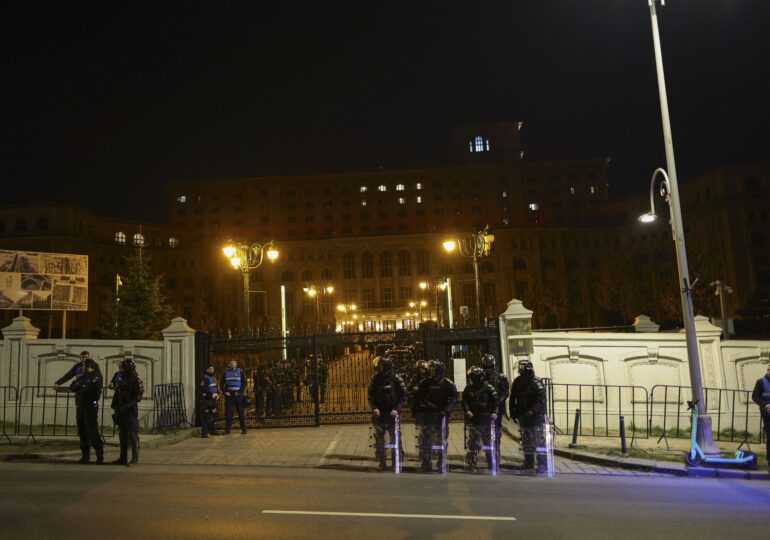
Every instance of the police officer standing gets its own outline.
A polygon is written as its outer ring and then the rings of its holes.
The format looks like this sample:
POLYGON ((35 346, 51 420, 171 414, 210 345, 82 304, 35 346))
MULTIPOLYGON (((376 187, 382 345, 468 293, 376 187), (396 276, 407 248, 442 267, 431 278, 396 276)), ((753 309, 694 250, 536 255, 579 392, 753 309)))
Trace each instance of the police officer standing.
POLYGON ((125 358, 120 365, 121 375, 120 379, 116 386, 111 405, 114 411, 113 418, 119 430, 120 457, 111 463, 129 466, 139 465, 139 437, 138 404, 142 399, 144 390, 143 381, 137 376, 135 362, 130 358, 125 358), (128 461, 128 449, 130 445, 132 452, 132 459, 128 461))
POLYGON ((233 421, 233 408, 235 408, 238 414, 242 434, 247 434, 247 429, 242 401, 243 393, 247 387, 247 381, 245 375, 241 369, 237 367, 237 360, 230 360, 227 370, 223 373, 220 379, 220 386, 224 392, 225 400, 226 423, 225 434, 230 434, 233 421))
MULTIPOLYGON (((528 360, 521 360, 518 365, 519 375, 514 381, 511 390, 509 405, 511 418, 520 425, 521 441, 524 453, 524 462, 523 469, 528 470, 534 468, 536 448, 544 444, 544 428, 546 409, 546 396, 545 387, 540 378, 536 377, 532 363, 528 360)), ((537 472, 543 472, 546 466, 546 456, 537 453, 537 472)))
POLYGON ((85 421, 85 408, 80 399, 77 389, 79 387, 81 380, 85 375, 85 362, 90 359, 90 353, 84 350, 80 354, 79 361, 51 386, 57 392, 64 383, 71 379, 75 379, 69 389, 75 393, 77 432, 78 431, 82 456, 79 463, 87 463, 90 458, 90 445, 88 431, 85 421))
POLYGON ((497 369, 497 365, 495 357, 489 353, 482 356, 481 365, 485 375, 485 380, 495 388, 498 400, 496 424, 496 443, 498 456, 499 458, 502 433, 502 419, 505 413, 505 403, 509 395, 510 384, 506 376, 497 369))
POLYGON ((210 365, 206 368, 199 385, 201 401, 201 438, 209 438, 209 432, 213 435, 219 435, 216 429, 215 422, 217 412, 218 390, 217 381, 214 375, 214 366, 210 365))
MULTIPOLYGON (((454 382, 444 376, 444 363, 438 360, 432 360, 429 364, 429 376, 420 383, 414 397, 413 404, 413 411, 420 435, 419 445, 421 449, 420 454, 422 472, 430 472, 432 468, 432 452, 424 449, 429 446, 443 445, 446 441, 442 437, 446 423, 457 400, 457 390, 454 382)), ((439 471, 444 471, 446 464, 446 453, 441 452, 437 465, 439 471)))
MULTIPOLYGON (((375 448, 375 455, 380 471, 387 469, 386 451, 383 447, 385 443, 385 430, 389 433, 390 444, 394 444, 396 431, 395 419, 399 414, 408 394, 403 379, 395 373, 393 360, 385 355, 375 361, 376 372, 369 384, 368 393, 368 400, 372 410, 372 422, 374 430, 375 448)), ((397 450, 401 453, 401 447, 397 450)))
POLYGON ((90 459, 90 447, 94 448, 96 456, 96 464, 102 464, 104 460, 103 451, 103 443, 98 424, 98 408, 103 386, 103 379, 99 368, 94 360, 87 358, 84 363, 84 375, 73 383, 72 389, 76 392, 76 399, 82 412, 86 443, 84 448, 83 438, 81 434, 81 450, 82 456, 78 463, 88 463, 90 459))
MULTIPOLYGON (((462 397, 462 406, 465 413, 465 418, 468 429, 467 453, 465 463, 466 471, 476 472, 477 457, 482 443, 487 446, 490 444, 491 430, 497 428, 492 426, 492 421, 496 422, 498 415, 498 396, 494 387, 485 380, 485 371, 479 367, 471 367, 467 373, 468 379, 470 384, 464 389, 462 397)), ((492 454, 487 450, 486 457, 488 467, 492 470, 492 454)))
POLYGON ((752 395, 752 400, 759 406, 761 415, 764 425, 765 436, 767 445, 766 450, 766 457, 768 461, 768 469, 770 472, 770 365, 768 365, 768 369, 765 376, 757 380, 752 395))

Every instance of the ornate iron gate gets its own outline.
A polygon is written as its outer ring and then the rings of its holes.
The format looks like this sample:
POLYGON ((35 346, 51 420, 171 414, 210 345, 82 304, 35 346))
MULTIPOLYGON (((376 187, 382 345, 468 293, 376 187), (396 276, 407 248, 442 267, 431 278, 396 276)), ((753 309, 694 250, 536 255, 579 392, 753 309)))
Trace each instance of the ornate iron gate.
MULTIPOLYGON (((414 359, 405 354, 396 369, 408 381, 413 374, 414 360, 438 358, 445 362, 447 376, 453 377, 453 357, 461 355, 475 362, 485 351, 499 356, 499 333, 496 327, 458 329, 424 329, 420 330, 370 333, 353 333, 245 339, 218 339, 210 334, 200 333, 196 336, 196 372, 199 377, 210 362, 218 378, 231 360, 235 360, 248 378, 248 393, 252 402, 247 412, 247 424, 251 427, 317 426, 322 424, 361 423, 369 421, 370 410, 367 398, 368 385, 374 373, 373 359, 394 346, 414 349, 414 359)), ((220 398, 220 418, 224 416, 224 403, 220 398)), ((200 410, 200 396, 196 396, 196 411, 200 410)))

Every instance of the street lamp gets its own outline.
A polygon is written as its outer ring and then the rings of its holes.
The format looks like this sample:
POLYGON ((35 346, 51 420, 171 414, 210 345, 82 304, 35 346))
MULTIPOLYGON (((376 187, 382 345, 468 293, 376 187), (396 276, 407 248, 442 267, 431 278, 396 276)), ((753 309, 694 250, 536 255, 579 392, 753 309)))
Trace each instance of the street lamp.
POLYGON ((479 261, 481 257, 489 255, 495 237, 489 231, 489 224, 483 230, 455 239, 450 239, 442 243, 446 253, 452 253, 457 249, 462 256, 472 258, 475 278, 476 305, 477 325, 482 327, 481 291, 479 269, 479 261))
POLYGON ((317 332, 320 332, 320 307, 319 302, 321 296, 330 296, 334 291, 334 287, 330 285, 325 286, 320 288, 313 284, 307 284, 303 289, 306 295, 315 301, 316 314, 317 332))
POLYGON ((434 282, 427 282, 423 281, 419 282, 419 288, 424 291, 428 291, 433 290, 435 294, 436 320, 440 324, 442 321, 439 300, 439 292, 445 292, 448 286, 448 281, 441 279, 434 282))
POLYGON ((408 304, 410 308, 418 308, 418 312, 414 314, 418 317, 421 325, 423 321, 422 312, 423 307, 426 307, 428 304, 426 300, 421 300, 419 301, 412 301, 408 304))
POLYGON ((347 316, 349 312, 353 314, 354 319, 358 319, 354 312, 357 310, 356 304, 337 304, 337 310, 343 313, 343 333, 348 327, 348 320, 347 316))
POLYGON ((222 250, 233 268, 241 271, 243 280, 243 314, 244 336, 250 329, 250 324, 249 317, 250 313, 249 298, 250 289, 249 278, 249 272, 261 266, 265 258, 272 263, 276 261, 279 255, 278 250, 274 246, 272 240, 264 244, 255 243, 251 244, 238 243, 228 239, 227 245, 222 250))
MULTIPOLYGON (((671 219, 671 226, 675 244, 684 324, 692 392, 692 401, 696 401, 700 404, 697 422, 697 432, 700 446, 707 455, 719 455, 720 451, 713 441, 711 418, 705 413, 705 404, 691 292, 692 288, 690 280, 686 252, 673 145, 659 31, 656 8, 657 0, 648 0, 650 11, 653 40, 666 159, 666 171, 660 168, 653 173, 650 186, 651 212, 640 217, 640 221, 648 223, 655 220, 653 193, 655 181, 658 174, 662 174, 661 194, 669 204, 671 219)), ((665 5, 665 0, 661 0, 661 5, 665 5)))

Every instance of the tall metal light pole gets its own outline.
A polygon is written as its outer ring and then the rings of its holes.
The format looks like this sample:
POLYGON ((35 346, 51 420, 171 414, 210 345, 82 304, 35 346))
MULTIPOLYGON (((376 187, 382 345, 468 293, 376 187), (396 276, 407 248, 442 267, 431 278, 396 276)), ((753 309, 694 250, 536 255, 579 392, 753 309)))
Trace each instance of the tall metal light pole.
POLYGON ((436 320, 438 325, 443 325, 442 317, 439 300, 439 291, 446 291, 448 284, 447 280, 440 279, 434 282, 427 282, 423 281, 419 282, 419 288, 424 291, 428 291, 433 290, 435 294, 436 320))
MULTIPOLYGON (((657 0, 648 0, 650 11, 663 130, 668 175, 663 169, 657 169, 653 174, 651 185, 651 204, 653 204, 652 193, 656 176, 660 173, 664 176, 663 187, 668 192, 661 191, 669 204, 671 216, 671 226, 675 244, 688 358, 693 401, 699 401, 698 430, 699 443, 704 452, 710 455, 719 454, 719 450, 713 441, 710 415, 700 413, 705 410, 705 404, 699 355, 692 303, 691 288, 686 252, 675 162, 672 133, 671 129, 656 7, 657 0)), ((655 215, 653 205, 651 213, 641 217, 641 221, 651 221, 655 215)), ((665 5, 665 0, 661 0, 661 5, 665 5)))
POLYGON ((456 249, 464 256, 472 258, 475 278, 476 307, 477 325, 482 327, 481 293, 481 289, 479 269, 479 262, 481 257, 489 255, 495 237, 489 231, 489 224, 483 230, 452 240, 448 240, 443 243, 444 248, 449 254, 456 249))
POLYGON ((240 243, 229 241, 223 249, 224 255, 228 258, 233 268, 241 271, 243 280, 243 313, 244 337, 250 332, 250 304, 249 300, 250 288, 250 271, 261 266, 266 256, 271 263, 276 261, 280 253, 275 248, 272 241, 264 244, 255 243, 251 244, 240 243))

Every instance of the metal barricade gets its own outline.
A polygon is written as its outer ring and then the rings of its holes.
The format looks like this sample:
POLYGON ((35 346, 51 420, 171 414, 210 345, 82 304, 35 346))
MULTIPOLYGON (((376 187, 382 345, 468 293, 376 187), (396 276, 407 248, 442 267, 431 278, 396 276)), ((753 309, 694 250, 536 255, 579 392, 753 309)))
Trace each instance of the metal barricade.
POLYGON ((168 430, 178 430, 186 424, 191 425, 186 416, 184 389, 182 383, 171 383, 167 384, 158 384, 153 387, 153 399, 155 404, 153 432, 164 432, 168 430))
POLYGON ((0 403, 0 407, 2 407, 2 432, 0 436, 10 443, 11 442, 10 435, 14 435, 16 431, 16 411, 18 399, 18 392, 15 386, 0 386, 0 397, 2 400, 0 403), (10 414, 11 422, 9 425, 9 404, 12 404, 12 411, 10 414), (10 428, 11 434, 7 433, 10 428))

